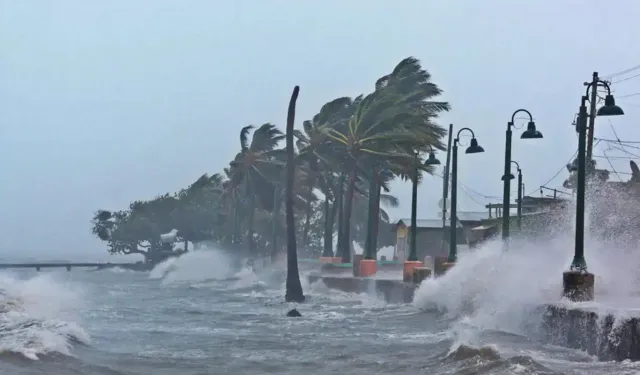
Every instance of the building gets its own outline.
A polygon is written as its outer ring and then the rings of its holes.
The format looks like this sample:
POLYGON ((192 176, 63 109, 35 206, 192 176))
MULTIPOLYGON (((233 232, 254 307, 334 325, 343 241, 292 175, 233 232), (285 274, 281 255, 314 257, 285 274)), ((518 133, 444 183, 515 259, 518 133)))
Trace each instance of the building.
MULTIPOLYGON (((440 256, 447 256, 449 247, 450 221, 447 220, 443 229, 443 219, 419 219, 416 221, 417 227, 416 237, 418 259, 423 259, 427 256, 435 257, 440 256)), ((472 246, 480 240, 481 233, 474 232, 472 229, 482 225, 482 221, 490 216, 484 212, 458 212, 457 235, 457 245, 472 246)), ((395 227, 396 235, 395 258, 402 261, 406 260, 409 254, 410 246, 411 219, 404 218, 397 221, 395 227)))
MULTIPOLYGON (((540 233, 545 233, 550 236, 555 232, 568 230, 569 222, 561 219, 566 211, 568 201, 564 199, 547 197, 537 197, 525 196, 522 200, 522 216, 521 223, 522 229, 520 233, 518 231, 518 216, 511 210, 509 218, 511 232, 515 235, 536 235, 540 233)), ((470 229, 477 234, 473 237, 482 242, 501 234, 503 216, 502 213, 502 204, 497 203, 484 206, 488 209, 489 217, 483 220, 480 226, 470 229)), ((517 208, 517 203, 512 203, 510 209, 517 208)))

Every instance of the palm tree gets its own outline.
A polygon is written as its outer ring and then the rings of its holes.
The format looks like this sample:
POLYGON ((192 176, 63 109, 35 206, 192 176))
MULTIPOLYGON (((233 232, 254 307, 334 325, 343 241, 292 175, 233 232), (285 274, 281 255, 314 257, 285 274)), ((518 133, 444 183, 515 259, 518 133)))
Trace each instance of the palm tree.
MULTIPOLYGON (((297 139, 296 145, 299 151, 298 158, 307 171, 309 178, 306 185, 308 197, 311 198, 312 193, 318 179, 326 178, 331 168, 329 166, 333 163, 337 162, 331 141, 324 130, 326 128, 336 126, 347 121, 350 114, 351 99, 347 97, 342 97, 333 100, 323 105, 319 113, 314 116, 312 120, 303 121, 303 131, 294 130, 294 134, 297 139)), ((305 222, 303 232, 303 246, 308 246, 308 236, 311 212, 312 199, 308 199, 305 215, 305 222)), ((327 196, 328 192, 325 188, 322 192, 327 196)), ((326 184, 321 184, 321 186, 326 186, 326 184)))
POLYGON ((283 163, 284 150, 277 148, 278 144, 284 137, 281 131, 272 124, 266 123, 257 128, 253 133, 249 144, 249 133, 254 127, 250 125, 242 128, 240 135, 241 150, 230 164, 231 184, 236 188, 241 184, 244 191, 243 198, 240 202, 242 207, 247 207, 247 234, 250 253, 254 253, 254 221, 257 199, 264 205, 269 205, 273 200, 273 187, 270 181, 278 176, 283 163))
POLYGON ((400 102, 396 95, 388 95, 383 89, 368 95, 361 100, 353 102, 354 114, 350 118, 347 126, 333 127, 326 130, 326 134, 334 141, 337 149, 344 155, 346 172, 348 177, 344 203, 342 238, 339 238, 339 251, 346 262, 350 262, 350 226, 353 196, 358 176, 358 170, 363 168, 365 164, 374 165, 382 164, 385 159, 395 156, 394 152, 400 147, 396 144, 414 142, 409 131, 399 126, 398 122, 408 109, 397 104, 400 102))
POLYGON ((298 267, 293 206, 294 200, 294 180, 295 170, 293 130, 295 115, 295 107, 299 91, 299 87, 295 85, 289 104, 287 117, 286 138, 286 151, 287 157, 286 172, 286 193, 285 198, 286 214, 287 236, 287 270, 285 302, 304 302, 305 298, 301 285, 298 267))
MULTIPOLYGON (((350 239, 349 226, 353 195, 359 165, 366 166, 364 170, 374 170, 372 177, 392 160, 404 165, 411 164, 412 156, 415 152, 426 151, 431 147, 443 149, 442 139, 447 131, 432 122, 439 112, 449 110, 449 103, 429 100, 441 94, 441 90, 431 82, 429 73, 422 69, 417 59, 408 58, 401 61, 391 73, 379 79, 376 83, 376 90, 360 100, 354 100, 354 112, 346 126, 327 130, 329 136, 350 159, 349 167, 349 179, 347 188, 344 212, 345 219, 344 236, 350 239)), ((342 242, 343 247, 348 246, 349 240, 342 242)), ((371 183, 375 191, 375 182, 371 183)), ((370 207, 375 211, 375 204, 370 207)))

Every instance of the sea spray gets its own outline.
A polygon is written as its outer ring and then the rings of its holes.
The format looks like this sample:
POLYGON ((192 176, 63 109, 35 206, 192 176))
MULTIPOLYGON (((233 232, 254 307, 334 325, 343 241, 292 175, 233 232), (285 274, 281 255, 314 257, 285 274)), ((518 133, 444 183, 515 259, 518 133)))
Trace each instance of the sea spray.
MULTIPOLYGON (((461 255, 456 265, 442 277, 425 280, 416 291, 414 301, 416 307, 427 310, 438 310, 454 320, 451 326, 459 344, 477 344, 477 333, 494 330, 526 335, 531 327, 536 327, 541 318, 540 306, 550 303, 559 303, 562 299, 562 272, 567 269, 573 255, 573 237, 569 234, 552 240, 535 242, 522 239, 512 239, 509 249, 505 250, 500 240, 491 241, 470 252, 461 255)), ((635 271, 640 263, 640 254, 629 249, 613 248, 606 243, 592 240, 587 242, 585 253, 590 269, 598 278, 596 285, 596 302, 590 302, 589 307, 607 312, 612 309, 606 305, 627 303, 631 300, 637 301, 638 282, 635 271)))
POLYGON ((198 282, 209 280, 220 280, 232 277, 236 272, 233 268, 233 263, 231 257, 221 250, 199 250, 186 253, 176 258, 169 259, 157 265, 150 273, 149 278, 161 278, 163 284, 198 282))
POLYGON ((165 260, 158 264, 153 268, 149 274, 149 278, 154 279, 160 279, 166 276, 169 271, 173 269, 174 264, 178 258, 172 257, 165 260))
POLYGON ((73 342, 89 343, 89 335, 81 328, 78 311, 84 307, 82 290, 71 283, 60 281, 55 273, 43 274, 24 280, 8 273, 0 273, 0 352, 5 352, 21 354, 30 359, 38 359, 39 356, 51 353, 70 354, 73 342))

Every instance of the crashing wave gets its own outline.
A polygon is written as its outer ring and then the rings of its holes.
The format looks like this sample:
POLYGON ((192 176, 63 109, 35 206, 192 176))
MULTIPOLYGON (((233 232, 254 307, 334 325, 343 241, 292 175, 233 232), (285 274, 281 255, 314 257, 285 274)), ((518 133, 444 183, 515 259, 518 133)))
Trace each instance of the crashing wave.
POLYGON ((74 313, 75 303, 81 300, 76 293, 69 288, 59 284, 50 275, 42 275, 26 280, 17 279, 7 275, 0 275, 0 353, 12 353, 21 355, 29 359, 36 360, 44 355, 56 353, 70 356, 73 345, 79 343, 88 344, 90 339, 88 334, 75 322, 74 313))

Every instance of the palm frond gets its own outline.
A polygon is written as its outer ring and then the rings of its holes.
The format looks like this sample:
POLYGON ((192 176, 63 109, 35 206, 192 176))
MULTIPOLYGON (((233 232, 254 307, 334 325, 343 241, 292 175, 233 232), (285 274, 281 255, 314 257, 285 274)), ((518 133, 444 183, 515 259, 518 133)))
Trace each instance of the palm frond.
POLYGON ((240 133, 240 137, 241 149, 243 151, 247 150, 249 147, 248 139, 250 131, 254 128, 251 124, 242 128, 240 133))

